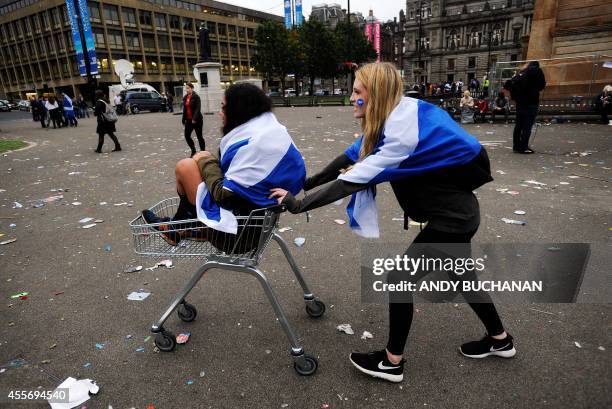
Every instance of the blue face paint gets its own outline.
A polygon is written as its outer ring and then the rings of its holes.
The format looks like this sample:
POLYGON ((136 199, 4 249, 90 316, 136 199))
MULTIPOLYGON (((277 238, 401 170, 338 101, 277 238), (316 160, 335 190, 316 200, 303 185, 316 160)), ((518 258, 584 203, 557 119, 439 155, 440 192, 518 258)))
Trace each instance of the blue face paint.
POLYGON ((364 102, 364 100, 360 98, 356 100, 356 102, 358 106, 363 106, 364 102))

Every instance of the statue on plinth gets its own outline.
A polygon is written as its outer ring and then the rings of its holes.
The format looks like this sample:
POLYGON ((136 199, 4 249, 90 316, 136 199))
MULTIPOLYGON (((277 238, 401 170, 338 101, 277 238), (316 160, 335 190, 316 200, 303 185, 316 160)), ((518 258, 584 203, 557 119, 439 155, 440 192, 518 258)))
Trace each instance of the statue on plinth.
POLYGON ((200 26, 199 30, 199 34, 198 38, 200 50, 199 57, 199 62, 207 62, 212 61, 211 54, 211 47, 209 31, 206 22, 203 22, 200 26))

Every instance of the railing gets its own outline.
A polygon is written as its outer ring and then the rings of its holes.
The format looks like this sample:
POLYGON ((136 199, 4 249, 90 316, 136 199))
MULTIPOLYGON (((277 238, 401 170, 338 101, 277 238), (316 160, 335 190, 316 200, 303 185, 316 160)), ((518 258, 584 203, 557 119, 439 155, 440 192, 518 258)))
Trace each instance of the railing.
POLYGON ((279 96, 271 97, 274 106, 284 107, 297 106, 316 106, 327 105, 342 106, 347 105, 347 96, 343 95, 336 95, 332 96, 303 96, 283 97, 279 96))

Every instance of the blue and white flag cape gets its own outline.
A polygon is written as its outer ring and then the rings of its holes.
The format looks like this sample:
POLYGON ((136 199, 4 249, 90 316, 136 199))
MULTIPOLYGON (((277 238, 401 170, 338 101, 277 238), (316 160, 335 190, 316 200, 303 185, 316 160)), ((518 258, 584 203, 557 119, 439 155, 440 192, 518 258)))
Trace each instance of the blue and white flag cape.
MULTIPOLYGON (((277 203, 276 199, 268 199, 271 188, 280 187, 296 195, 302 190, 306 174, 305 165, 302 157, 284 126, 280 124, 272 112, 267 112, 235 128, 222 138, 220 145, 220 165, 224 174, 223 188, 231 191, 252 203, 258 208, 266 207, 277 203)), ((219 207, 208 192, 206 185, 202 182, 198 187, 196 202, 197 216, 200 221, 213 229, 233 234, 237 234, 237 220, 231 210, 219 207)))
POLYGON ((63 102, 64 111, 73 111, 73 104, 71 98, 66 95, 64 95, 63 102))
POLYGON ((404 97, 386 120, 378 144, 372 153, 359 162, 359 154, 363 136, 344 152, 356 164, 347 172, 338 178, 349 182, 372 185, 367 189, 353 194, 347 208, 351 228, 359 235, 368 238, 379 238, 378 215, 375 199, 375 185, 379 183, 398 180, 446 167, 465 164, 469 162, 479 154, 481 146, 477 139, 469 134, 462 128, 443 110, 423 101, 404 97))

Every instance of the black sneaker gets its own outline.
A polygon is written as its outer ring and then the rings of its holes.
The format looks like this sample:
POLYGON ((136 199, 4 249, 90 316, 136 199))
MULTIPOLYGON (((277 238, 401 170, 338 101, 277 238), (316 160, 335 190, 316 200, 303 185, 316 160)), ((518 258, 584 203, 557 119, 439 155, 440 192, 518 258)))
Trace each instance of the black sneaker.
POLYGON ((161 237, 169 244, 176 247, 181 240, 180 234, 175 231, 168 231, 169 229, 167 225, 161 224, 170 221, 170 217, 166 217, 160 218, 150 210, 146 209, 141 212, 144 219, 148 224, 158 224, 158 226, 153 226, 154 230, 162 231, 161 237))
POLYGON ((505 339, 499 340, 495 339, 486 334, 480 341, 473 341, 463 344, 459 349, 464 356, 472 358, 484 358, 490 356, 497 356, 505 358, 512 358, 516 353, 513 343, 513 337, 508 333, 505 339))
POLYGON ((403 379, 403 368, 405 360, 403 359, 397 364, 391 363, 387 358, 387 353, 385 349, 381 351, 376 351, 368 353, 351 353, 349 358, 352 364, 360 371, 371 376, 387 380, 391 382, 401 382, 403 379))

